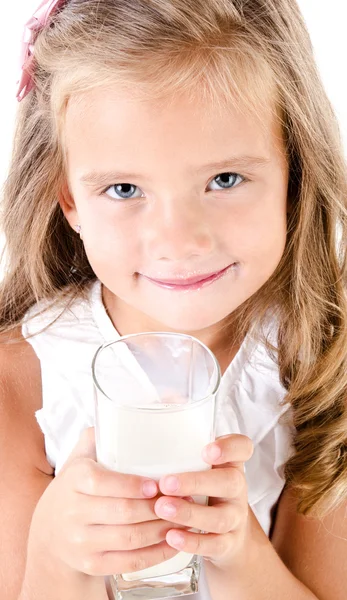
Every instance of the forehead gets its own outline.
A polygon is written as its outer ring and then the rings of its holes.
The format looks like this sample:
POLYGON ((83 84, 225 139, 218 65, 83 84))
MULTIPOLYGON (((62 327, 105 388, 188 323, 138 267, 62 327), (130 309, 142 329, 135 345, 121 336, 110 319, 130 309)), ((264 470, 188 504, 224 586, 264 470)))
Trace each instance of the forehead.
POLYGON ((189 166, 193 168, 205 160, 222 159, 225 152, 232 154, 264 154, 274 159, 283 153, 283 139, 280 124, 270 103, 262 104, 257 111, 252 112, 232 101, 217 105, 213 102, 186 94, 176 95, 161 101, 136 96, 132 90, 122 89, 116 86, 105 88, 100 87, 70 98, 66 109, 64 129, 64 143, 68 164, 72 169, 96 168, 99 164, 105 167, 105 161, 111 168, 115 161, 124 163, 130 160, 145 169, 153 160, 189 162, 189 166))

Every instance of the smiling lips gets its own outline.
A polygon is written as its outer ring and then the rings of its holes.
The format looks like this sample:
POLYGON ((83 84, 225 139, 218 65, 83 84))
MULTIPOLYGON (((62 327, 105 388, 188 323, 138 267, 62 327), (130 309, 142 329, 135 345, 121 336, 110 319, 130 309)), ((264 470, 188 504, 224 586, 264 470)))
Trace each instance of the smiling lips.
POLYGON ((155 284, 159 286, 164 288, 178 291, 181 290, 188 290, 198 289, 204 285, 210 284, 218 279, 224 275, 231 267, 235 266, 235 262, 220 271, 208 274, 193 277, 185 279, 172 279, 158 280, 145 276, 144 277, 155 284))

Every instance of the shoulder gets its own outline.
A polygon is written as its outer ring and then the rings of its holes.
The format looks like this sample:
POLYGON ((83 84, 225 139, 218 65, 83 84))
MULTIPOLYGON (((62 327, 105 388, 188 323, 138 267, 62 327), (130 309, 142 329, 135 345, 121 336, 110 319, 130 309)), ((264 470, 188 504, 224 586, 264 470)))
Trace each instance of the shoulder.
POLYGON ((296 509, 297 503, 295 495, 290 488, 286 488, 281 497, 278 508, 272 539, 272 543, 283 561, 293 574, 320 598, 328 600, 342 600, 346 595, 345 587, 347 575, 347 498, 341 504, 324 517, 320 518, 309 517, 299 514, 296 509))
POLYGON ((43 332, 45 329, 54 327, 56 325, 60 326, 62 323, 73 324, 85 316, 89 316, 91 308, 90 304, 93 298, 97 293, 97 282, 93 281, 88 283, 81 289, 66 288, 54 297, 43 298, 29 308, 24 316, 22 329, 25 337, 43 332))
POLYGON ((93 280, 80 289, 66 289, 54 298, 44 298, 30 308, 24 316, 22 330, 23 335, 34 349, 39 358, 47 364, 53 365, 57 355, 63 356, 66 352, 69 354, 74 344, 88 341, 96 329, 93 303, 97 302, 100 286, 98 280, 93 280))
POLYGON ((19 326, 14 332, 0 335, 0 416, 3 433, 1 443, 3 452, 14 452, 13 446, 16 445, 16 453, 22 453, 21 460, 28 460, 40 470, 47 474, 52 474, 53 470, 46 459, 44 438, 35 417, 35 412, 42 407, 41 370, 39 360, 30 344, 23 337, 19 326))

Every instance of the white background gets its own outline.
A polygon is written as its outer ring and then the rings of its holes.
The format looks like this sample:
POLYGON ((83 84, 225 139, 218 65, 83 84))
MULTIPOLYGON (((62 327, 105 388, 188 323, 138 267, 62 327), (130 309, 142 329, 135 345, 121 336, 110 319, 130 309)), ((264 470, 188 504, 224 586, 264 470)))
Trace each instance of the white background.
MULTIPOLYGON (((346 67, 347 51, 347 0, 299 0, 299 4, 306 20, 314 46, 316 58, 328 95, 333 104, 341 126, 345 149, 347 154, 347 71, 346 67)), ((13 2, 4 2, 1 12, 2 30, 0 41, 1 88, 0 113, 0 186, 4 180, 7 172, 12 138, 14 116, 17 105, 16 94, 19 75, 18 68, 20 48, 20 42, 24 24, 31 16, 42 0, 17 0, 13 2)))

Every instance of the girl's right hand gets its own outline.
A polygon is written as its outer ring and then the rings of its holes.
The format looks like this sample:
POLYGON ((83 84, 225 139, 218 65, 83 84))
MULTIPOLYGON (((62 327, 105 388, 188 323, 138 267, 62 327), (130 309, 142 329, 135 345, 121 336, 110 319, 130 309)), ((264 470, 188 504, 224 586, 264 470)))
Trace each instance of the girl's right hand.
POLYGON ((49 561, 65 563, 69 569, 93 576, 104 576, 137 571, 160 563, 176 555, 178 551, 170 547, 165 540, 166 533, 175 525, 157 517, 153 508, 157 499, 158 489, 156 484, 152 494, 146 495, 143 485, 149 478, 112 472, 96 462, 94 427, 83 431, 78 443, 61 470, 48 486, 38 502, 32 518, 28 544, 28 556, 32 550, 49 557, 49 561))

